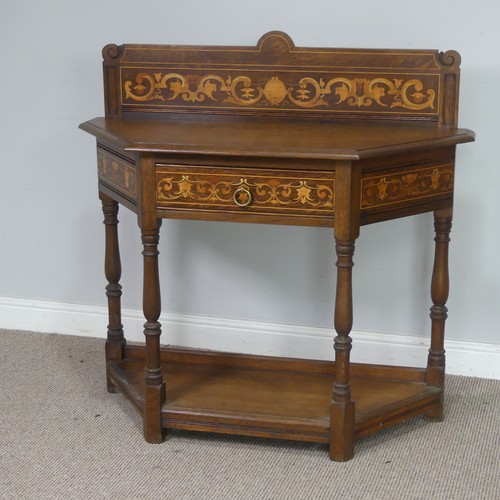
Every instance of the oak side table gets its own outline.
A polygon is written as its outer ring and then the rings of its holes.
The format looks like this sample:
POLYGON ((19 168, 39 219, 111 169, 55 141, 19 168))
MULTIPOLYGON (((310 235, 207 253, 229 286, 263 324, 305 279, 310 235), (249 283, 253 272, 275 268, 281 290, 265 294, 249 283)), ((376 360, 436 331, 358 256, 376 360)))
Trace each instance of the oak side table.
POLYGON ((84 122, 80 127, 97 138, 99 194, 103 206, 106 238, 105 267, 109 313, 106 353, 108 391, 122 393, 143 417, 145 439, 152 444, 163 441, 165 429, 172 428, 329 443, 330 457, 337 462, 352 459, 356 439, 421 413, 429 420, 442 420, 445 364, 444 335, 448 289, 448 247, 452 216, 456 144, 474 141, 473 131, 457 128, 460 55, 454 51, 297 48, 287 34, 275 31, 265 34, 255 47, 222 47, 159 45, 107 45, 103 50, 105 117, 84 122), (334 323, 335 362, 244 355, 160 346, 160 291, 158 271, 159 230, 163 218, 320 226, 334 230, 337 276, 334 323), (423 213, 433 211, 435 223, 435 256, 431 287, 431 335, 427 369, 350 363, 352 316, 352 270, 355 241, 362 225, 423 213), (119 203, 137 214, 142 237, 144 270, 143 298, 145 346, 127 346, 120 316, 121 270, 117 230, 119 203))

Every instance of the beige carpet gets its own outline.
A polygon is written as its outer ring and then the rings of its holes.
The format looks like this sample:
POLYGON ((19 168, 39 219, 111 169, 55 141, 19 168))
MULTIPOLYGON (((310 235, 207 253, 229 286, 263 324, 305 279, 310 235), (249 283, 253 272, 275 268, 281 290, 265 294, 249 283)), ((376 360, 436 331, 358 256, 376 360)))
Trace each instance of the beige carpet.
POLYGON ((429 423, 418 418, 358 441, 354 460, 342 464, 330 462, 324 445, 173 431, 162 445, 147 445, 141 437, 141 419, 122 396, 106 393, 104 379, 103 340, 0 330, 0 499, 7 499, 274 499, 500 499, 500 381, 448 376, 446 418, 443 423, 429 423))

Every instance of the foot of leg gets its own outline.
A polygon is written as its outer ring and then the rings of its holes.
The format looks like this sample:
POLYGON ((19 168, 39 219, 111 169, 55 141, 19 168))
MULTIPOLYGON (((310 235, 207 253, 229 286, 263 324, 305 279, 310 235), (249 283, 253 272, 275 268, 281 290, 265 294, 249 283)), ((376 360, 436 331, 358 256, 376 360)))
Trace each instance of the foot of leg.
POLYGON ((354 457, 354 401, 342 402, 333 401, 331 405, 331 411, 330 420, 331 424, 330 433, 330 459, 334 461, 341 462, 347 461, 354 457))

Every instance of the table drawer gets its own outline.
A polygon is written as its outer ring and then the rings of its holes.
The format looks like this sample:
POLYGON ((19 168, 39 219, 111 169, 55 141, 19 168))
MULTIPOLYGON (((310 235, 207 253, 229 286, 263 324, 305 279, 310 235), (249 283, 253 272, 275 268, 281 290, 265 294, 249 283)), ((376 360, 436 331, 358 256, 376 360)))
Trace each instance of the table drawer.
POLYGON ((156 173, 156 199, 158 209, 209 211, 222 211, 228 213, 278 214, 314 217, 333 217, 334 203, 334 174, 322 172, 267 170, 263 172, 250 169, 231 169, 163 164, 157 164, 156 173))

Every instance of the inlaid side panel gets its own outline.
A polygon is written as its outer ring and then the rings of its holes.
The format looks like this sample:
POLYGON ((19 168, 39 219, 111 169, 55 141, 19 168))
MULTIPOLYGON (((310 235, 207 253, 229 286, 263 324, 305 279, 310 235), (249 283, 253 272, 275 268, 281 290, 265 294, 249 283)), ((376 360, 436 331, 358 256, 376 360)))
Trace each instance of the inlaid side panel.
POLYGON ((131 201, 136 201, 137 197, 137 177, 135 165, 129 161, 108 151, 98 147, 97 149, 98 169, 99 180, 110 187, 118 191, 131 201))
POLYGON ((404 216, 431 211, 451 205, 453 200, 454 178, 454 162, 449 160, 427 164, 411 165, 366 172, 362 177, 360 207, 361 205, 361 218, 363 224, 392 219, 404 216))
POLYGON ((361 205, 362 210, 410 201, 422 200, 453 192, 454 170, 453 163, 444 165, 400 171, 396 173, 370 176, 362 178, 361 205))
POLYGON ((258 214, 280 214, 288 216, 328 217, 333 220, 334 202, 334 174, 325 173, 269 171, 259 172, 240 169, 223 170, 204 167, 189 168, 177 165, 158 164, 156 177, 157 181, 156 199, 158 208, 163 209, 206 211, 216 211, 258 214))

